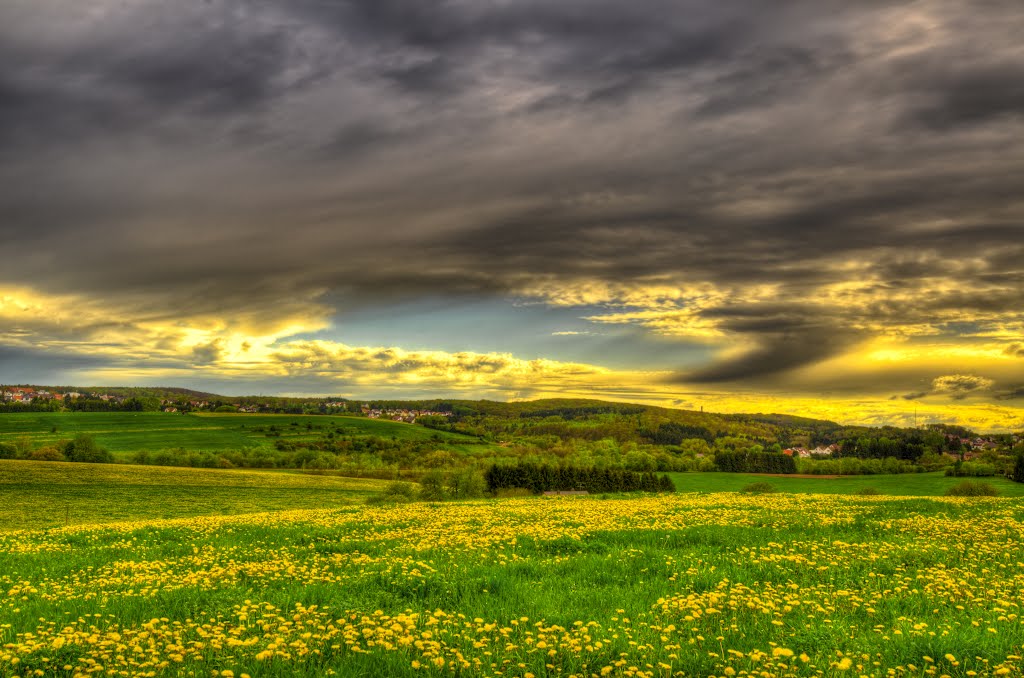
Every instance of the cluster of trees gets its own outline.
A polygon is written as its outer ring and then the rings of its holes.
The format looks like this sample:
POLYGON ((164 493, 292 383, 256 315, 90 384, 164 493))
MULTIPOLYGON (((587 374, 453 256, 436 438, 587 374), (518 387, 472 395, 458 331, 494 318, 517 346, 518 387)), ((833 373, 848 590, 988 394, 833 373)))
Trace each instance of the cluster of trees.
POLYGON ((75 399, 67 398, 62 401, 64 409, 71 411, 86 412, 154 412, 160 409, 160 399, 152 397, 131 397, 120 400, 106 400, 96 397, 85 396, 75 399))
POLYGON ((868 458, 881 459, 890 457, 910 461, 915 461, 924 455, 926 451, 941 451, 944 437, 939 437, 934 441, 927 442, 922 438, 913 434, 906 436, 861 436, 840 441, 840 455, 861 458, 868 458))
POLYGON ((862 459, 854 457, 845 457, 836 459, 802 459, 797 463, 799 473, 814 475, 867 475, 917 473, 927 470, 924 466, 911 462, 890 457, 882 459, 862 459))
POLYGON ((54 444, 32 448, 26 445, 0 442, 0 459, 22 459, 36 461, 65 461, 87 463, 113 463, 113 456, 109 451, 98 445, 92 437, 81 432, 72 439, 58 442, 54 444))
POLYGON ((623 415, 633 415, 642 414, 645 408, 638 406, 619 405, 609 403, 600 405, 586 405, 551 407, 521 412, 521 418, 541 418, 554 417, 564 420, 586 419, 598 415, 614 414, 623 415))
POLYGON ((727 451, 723 450, 716 453, 715 462, 717 469, 724 472, 790 474, 798 472, 795 458, 783 454, 772 452, 761 452, 746 450, 727 451))
POLYGON ((710 430, 702 426, 685 424, 674 422, 666 422, 660 424, 655 431, 644 431, 644 436, 656 444, 663 445, 679 445, 688 439, 701 439, 709 443, 713 443, 715 436, 710 430))
POLYGON ((543 464, 521 463, 514 465, 493 465, 485 471, 484 477, 488 490, 493 493, 506 489, 522 488, 537 494, 548 491, 585 491, 593 493, 616 492, 675 492, 674 484, 668 476, 609 469, 584 468, 568 466, 554 466, 543 464))
POLYGON ((951 477, 991 477, 999 474, 999 470, 995 465, 982 462, 966 462, 958 461, 946 469, 945 475, 951 477))

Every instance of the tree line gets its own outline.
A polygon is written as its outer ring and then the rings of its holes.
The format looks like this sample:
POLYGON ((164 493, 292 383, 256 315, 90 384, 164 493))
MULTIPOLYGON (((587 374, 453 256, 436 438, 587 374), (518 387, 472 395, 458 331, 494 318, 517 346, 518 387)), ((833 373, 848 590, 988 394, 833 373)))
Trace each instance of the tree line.
POLYGON ((739 473, 759 473, 792 474, 797 472, 796 460, 790 456, 783 454, 745 450, 727 451, 716 451, 715 458, 715 464, 719 471, 739 473))
POLYGON ((484 476, 488 490, 493 493, 503 489, 523 488, 537 494, 549 491, 586 491, 592 493, 619 492, 675 492, 675 486, 667 475, 659 476, 651 472, 643 473, 619 470, 546 465, 524 462, 514 465, 492 465, 485 471, 484 476))

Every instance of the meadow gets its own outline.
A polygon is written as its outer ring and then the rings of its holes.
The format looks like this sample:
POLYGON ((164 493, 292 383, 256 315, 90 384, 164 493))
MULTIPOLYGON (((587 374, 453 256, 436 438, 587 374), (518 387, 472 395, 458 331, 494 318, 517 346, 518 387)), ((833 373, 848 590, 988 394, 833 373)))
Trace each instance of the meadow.
POLYGON ((134 453, 141 451, 156 452, 169 449, 183 449, 200 452, 248 449, 272 449, 277 441, 302 442, 321 439, 327 433, 359 437, 368 436, 411 441, 439 441, 456 447, 477 445, 478 441, 472 437, 398 422, 354 416, 346 416, 207 413, 173 414, 158 412, 28 412, 0 414, 0 442, 17 443, 23 440, 32 446, 53 445, 81 433, 91 435, 98 444, 112 452, 117 459, 126 460, 134 453))
MULTIPOLYGON (((777 492, 813 494, 857 494, 867 489, 876 490, 879 494, 893 496, 941 496, 950 488, 962 482, 963 478, 947 477, 941 472, 906 474, 848 476, 833 477, 825 476, 788 476, 711 472, 695 473, 669 473, 678 492, 737 492, 754 483, 764 482, 774 487, 777 492)), ((1003 477, 989 477, 981 479, 996 488, 1000 496, 1013 497, 1024 497, 1024 484, 1013 482, 1003 477)))
POLYGON ((293 509, 329 508, 363 502, 369 496, 382 490, 388 484, 384 481, 278 471, 225 470, 154 467, 132 465, 0 460, 0 530, 39 528, 130 520, 247 513, 293 509))
POLYGON ((383 676, 891 676, 1020 676, 1024 635, 1024 501, 1015 498, 967 499, 785 494, 691 494, 653 496, 528 498, 439 504, 422 503, 131 522, 0 533, 0 675, 383 676))

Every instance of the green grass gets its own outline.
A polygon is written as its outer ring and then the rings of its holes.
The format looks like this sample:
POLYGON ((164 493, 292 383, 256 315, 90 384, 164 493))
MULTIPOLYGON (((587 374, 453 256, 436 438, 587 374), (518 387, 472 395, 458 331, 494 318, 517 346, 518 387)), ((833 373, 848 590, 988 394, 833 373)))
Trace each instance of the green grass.
POLYGON ((480 449, 479 443, 472 437, 429 429, 411 424, 350 416, 279 415, 198 413, 194 414, 144 413, 101 413, 63 412, 59 413, 0 413, 0 442, 26 441, 35 447, 73 438, 76 433, 87 433, 122 460, 134 452, 180 448, 197 451, 217 451, 250 448, 271 448, 276 440, 296 442, 319 439, 330 431, 347 436, 375 436, 417 441, 438 440, 455 445, 459 450, 480 449), (282 433, 281 437, 272 437, 256 429, 274 426, 282 433))
POLYGON ((72 675, 93 661, 100 675, 120 671, 166 675, 343 676, 558 676, 603 674, 618 676, 886 676, 993 676, 1020 676, 1024 567, 1024 502, 1018 499, 972 499, 812 496, 782 493, 762 496, 727 494, 600 498, 542 498, 284 513, 0 535, 0 674, 72 675))
MULTIPOLYGON (((961 482, 962 478, 946 477, 941 473, 906 474, 861 476, 845 476, 836 478, 769 476, 756 474, 712 473, 669 473, 678 492, 736 492, 753 483, 766 482, 774 486, 778 492, 809 494, 831 494, 852 495, 864 488, 876 488, 881 495, 897 496, 941 496, 951 487, 961 482)), ((1004 478, 983 478, 997 488, 1001 496, 1014 497, 1024 497, 1024 484, 1016 483, 1004 478)))
POLYGON ((346 478, 277 471, 192 469, 110 464, 86 464, 0 460, 0 531, 134 520, 234 514, 297 509, 334 508, 363 501, 386 486, 386 481, 346 478))

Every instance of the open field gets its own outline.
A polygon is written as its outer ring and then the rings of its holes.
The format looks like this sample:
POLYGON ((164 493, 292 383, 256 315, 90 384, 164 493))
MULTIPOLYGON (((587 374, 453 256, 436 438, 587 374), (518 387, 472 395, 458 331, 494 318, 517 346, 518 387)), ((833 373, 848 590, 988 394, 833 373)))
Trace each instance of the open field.
POLYGON ((1024 484, 1013 482, 1001 477, 977 478, 972 479, 947 477, 940 473, 880 475, 799 477, 758 474, 740 474, 714 472, 710 473, 669 473, 679 492, 735 492, 755 482, 767 482, 780 492, 795 493, 854 494, 865 488, 876 488, 880 494, 894 496, 941 496, 950 487, 966 480, 976 480, 992 484, 999 490, 1001 496, 1014 497, 1024 497, 1024 484))
POLYGON ((122 459, 139 450, 154 451, 177 448, 199 451, 214 451, 272 447, 277 440, 296 442, 322 438, 328 432, 346 436, 375 436, 405 440, 439 440, 457 445, 476 445, 476 439, 463 435, 441 432, 410 424, 351 416, 230 414, 209 413, 173 414, 159 412, 117 413, 62 412, 58 413, 5 413, 0 416, 0 442, 14 442, 24 438, 35 446, 56 443, 83 432, 92 435, 99 444, 122 459), (267 436, 270 426, 275 426, 280 435, 267 436))
POLYGON ((292 509, 332 508, 362 501, 370 494, 381 490, 387 483, 383 481, 344 478, 287 472, 174 468, 128 465, 0 460, 0 530, 39 528, 88 523, 246 513, 292 509))
POLYGON ((382 675, 629 676, 1020 676, 1024 621, 1024 500, 905 499, 786 494, 760 496, 697 494, 619 499, 581 498, 519 499, 439 505, 423 504, 189 519, 0 534, 0 675, 170 674, 203 676, 382 675))

